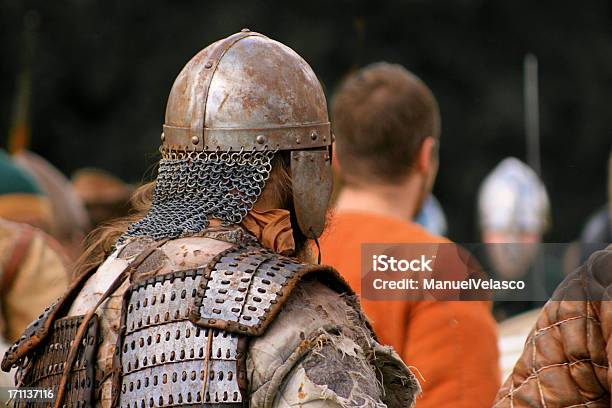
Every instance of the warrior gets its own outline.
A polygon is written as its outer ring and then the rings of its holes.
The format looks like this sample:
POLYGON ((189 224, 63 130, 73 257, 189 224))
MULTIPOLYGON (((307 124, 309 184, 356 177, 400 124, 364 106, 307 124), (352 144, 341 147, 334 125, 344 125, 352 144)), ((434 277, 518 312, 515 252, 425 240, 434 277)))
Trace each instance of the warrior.
MULTIPOLYGON (((344 185, 338 196, 329 225, 321 239, 323 261, 334 266, 361 296, 362 305, 382 341, 396 348, 404 360, 416 366, 423 378, 423 394, 418 403, 419 407, 485 408, 489 406, 499 385, 496 329, 488 301, 433 301, 429 298, 405 301, 390 298, 388 291, 379 291, 380 297, 369 297, 362 270, 363 243, 430 244, 434 247, 455 247, 447 238, 430 233, 413 221, 431 192, 436 177, 439 161, 437 153, 441 135, 439 107, 433 93, 424 82, 400 65, 378 62, 363 68, 347 77, 338 90, 331 105, 336 141, 334 145, 344 185)), ((454 256, 437 258, 438 265, 445 265, 437 271, 453 269, 453 274, 468 265, 454 256)), ((471 264, 467 270, 477 270, 471 264)))
POLYGON ((50 202, 40 185, 24 170, 18 166, 13 158, 0 149, 0 336, 8 345, 17 340, 28 324, 40 314, 48 304, 62 294, 68 285, 69 261, 60 244, 49 235, 55 223, 50 202))
POLYGON ((496 293, 496 302, 494 306, 494 313, 498 322, 522 312, 542 307, 563 278, 562 265, 558 260, 557 255, 544 250, 541 244, 550 224, 550 200, 544 183, 531 167, 514 157, 508 157, 503 160, 489 173, 480 186, 478 197, 478 213, 482 240, 486 245, 486 255, 482 261, 493 274, 501 279, 520 279, 526 281, 529 300, 525 299, 519 301, 513 291, 500 292, 496 293))
POLYGON ((322 232, 331 186, 331 134, 324 93, 311 67, 289 47, 245 29, 200 51, 181 71, 170 91, 162 134, 161 159, 151 201, 135 222, 106 230, 98 242, 87 250, 80 264, 80 274, 63 297, 45 311, 6 354, 1 368, 19 367, 18 385, 55 389, 53 406, 148 407, 219 406, 285 407, 312 403, 318 406, 410 407, 420 390, 418 382, 395 352, 377 342, 349 287, 332 268, 308 264, 308 238, 316 239, 322 232), (107 248, 110 253, 100 266, 96 262, 107 248), (111 248, 108 243, 111 237, 119 237, 111 248))

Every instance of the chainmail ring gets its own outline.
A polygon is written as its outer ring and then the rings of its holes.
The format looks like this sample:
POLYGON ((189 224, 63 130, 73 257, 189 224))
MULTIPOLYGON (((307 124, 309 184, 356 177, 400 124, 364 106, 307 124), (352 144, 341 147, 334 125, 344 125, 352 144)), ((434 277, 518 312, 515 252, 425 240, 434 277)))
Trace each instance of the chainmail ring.
POLYGON ((276 151, 205 152, 162 150, 162 159, 159 164, 158 174, 151 208, 145 217, 131 225, 120 241, 128 237, 148 237, 157 240, 165 238, 176 238, 200 232, 208 228, 210 219, 218 219, 225 225, 239 224, 252 208, 263 190, 272 168, 271 162, 276 151))

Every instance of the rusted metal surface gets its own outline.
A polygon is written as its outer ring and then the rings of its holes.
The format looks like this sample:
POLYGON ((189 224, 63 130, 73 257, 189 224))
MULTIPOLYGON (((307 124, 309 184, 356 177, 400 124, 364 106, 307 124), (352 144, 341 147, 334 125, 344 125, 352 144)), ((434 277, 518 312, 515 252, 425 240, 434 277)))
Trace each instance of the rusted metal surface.
POLYGON ((203 278, 203 269, 196 269, 168 274, 154 278, 133 286, 127 293, 122 326, 124 335, 117 349, 119 358, 115 362, 116 374, 121 376, 117 383, 118 405, 126 408, 145 406, 165 407, 176 406, 213 406, 240 407, 243 403, 245 378, 244 361, 245 355, 238 335, 210 328, 201 328, 189 321, 188 316, 200 282, 203 278))
POLYGON ((203 129, 198 131, 203 133, 206 145, 201 146, 199 137, 192 136, 193 140, 188 137, 195 131, 188 129, 164 125, 164 135, 170 130, 170 136, 166 136, 168 144, 172 143, 173 150, 202 150, 197 147, 209 150, 217 150, 217 146, 220 151, 283 150, 307 149, 325 146, 329 144, 330 123, 308 125, 279 127, 275 128, 249 128, 203 129), (193 146, 183 147, 179 149, 175 146, 183 146, 184 140, 198 141, 193 146))
POLYGON ((332 174, 330 153, 326 150, 291 151, 291 167, 293 198, 297 219, 301 230, 310 238, 314 236, 320 236, 325 226, 326 214, 332 190, 332 174))
MULTIPOLYGON (((77 355, 76 362, 70 371, 64 398, 64 407, 92 406, 96 384, 95 367, 95 359, 98 342, 98 318, 93 319, 89 322, 86 334, 81 342, 75 344, 77 331, 85 316, 75 316, 57 320, 53 325, 53 329, 45 346, 35 352, 30 358, 32 365, 24 371, 23 386, 50 389, 57 395, 58 387, 69 352, 73 346, 77 346, 77 355)), ((52 402, 33 404, 29 402, 19 402, 15 406, 51 406, 52 402)))
POLYGON ((290 48, 259 33, 244 31, 216 42, 198 53, 183 69, 175 81, 168 100, 162 141, 165 148, 176 150, 217 150, 228 151, 275 149, 284 150, 304 149, 331 145, 331 136, 326 101, 321 85, 311 68, 301 57, 290 48))

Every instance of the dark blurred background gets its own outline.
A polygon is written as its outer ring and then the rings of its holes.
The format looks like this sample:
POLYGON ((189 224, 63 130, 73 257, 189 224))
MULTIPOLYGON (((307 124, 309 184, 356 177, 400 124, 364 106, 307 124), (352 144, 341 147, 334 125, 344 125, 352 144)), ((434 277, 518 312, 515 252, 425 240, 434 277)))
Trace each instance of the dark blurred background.
POLYGON ((569 241, 577 236, 587 216, 606 202, 607 164, 612 138, 612 10, 609 2, 466 0, 450 2, 413 1, 393 2, 358 1, 260 2, 177 0, 57 0, 51 1, 1 0, 0 5, 0 40, 3 48, 0 64, 0 146, 7 147, 9 132, 20 117, 31 137, 31 150, 41 154, 67 174, 83 166, 104 168, 133 183, 152 176, 166 100, 173 81, 183 65, 201 48, 246 26, 291 46, 309 62, 320 77, 329 96, 348 72, 374 61, 385 60, 402 64, 424 79, 439 99, 442 115, 441 167, 435 191, 446 212, 451 239, 477 242, 476 200, 478 187, 484 176, 503 158, 511 155, 527 160, 523 114, 523 57, 532 52, 539 60, 541 147, 542 175, 552 201, 552 227, 546 236, 547 241, 569 241))

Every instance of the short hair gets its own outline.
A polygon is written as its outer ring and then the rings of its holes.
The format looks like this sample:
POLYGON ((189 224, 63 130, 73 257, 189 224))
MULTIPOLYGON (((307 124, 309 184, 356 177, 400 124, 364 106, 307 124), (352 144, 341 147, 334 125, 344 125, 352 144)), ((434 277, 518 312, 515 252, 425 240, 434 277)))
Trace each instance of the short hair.
POLYGON ((396 183, 404 179, 410 172, 423 141, 428 137, 439 138, 440 124, 438 105, 431 91, 420 79, 400 65, 381 62, 366 67, 348 77, 339 88, 332 102, 332 118, 336 142, 337 153, 343 173, 351 178, 373 178, 387 182, 396 183))

